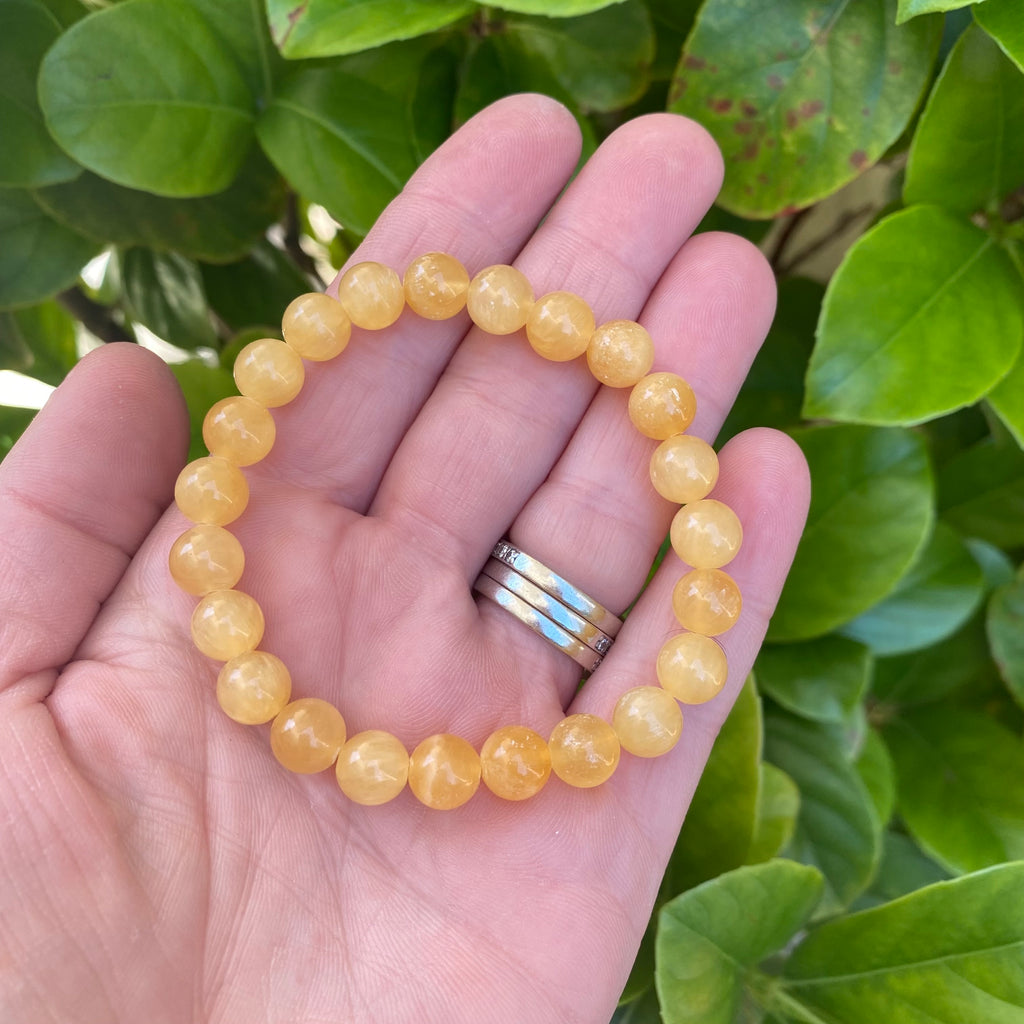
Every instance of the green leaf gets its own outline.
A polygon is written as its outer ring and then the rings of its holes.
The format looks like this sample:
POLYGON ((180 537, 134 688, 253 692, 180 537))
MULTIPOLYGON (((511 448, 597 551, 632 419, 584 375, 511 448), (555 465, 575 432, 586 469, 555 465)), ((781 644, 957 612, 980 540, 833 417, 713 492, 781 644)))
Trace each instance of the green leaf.
POLYGON ((679 896, 660 910, 656 951, 656 983, 665 1024, 731 1024, 739 1020, 754 1020, 753 1007, 758 1003, 747 987, 750 970, 771 954, 783 948, 808 921, 820 897, 823 883, 818 871, 781 859, 729 872, 679 896))
POLYGON ((610 1024, 662 1024, 662 1018, 657 993, 652 985, 637 998, 618 1007, 612 1017, 610 1024))
POLYGON ((188 457, 190 461, 208 454, 202 438, 202 423, 209 408, 221 399, 238 393, 231 373, 218 366, 210 366, 198 359, 191 359, 185 362, 170 365, 170 369, 178 380, 185 398, 189 414, 191 439, 188 457))
POLYGON ((795 830, 800 803, 799 789, 787 774, 770 763, 762 762, 759 766, 758 804, 754 832, 746 861, 752 864, 766 861, 778 855, 791 840, 795 830))
POLYGON ((924 442, 910 431, 849 426, 821 426, 791 431, 807 458, 811 470, 812 492, 808 521, 791 570, 769 628, 770 640, 795 640, 817 637, 856 617, 890 592, 912 563, 933 529, 932 479, 924 442))
POLYGON ((33 355, 30 343, 20 325, 17 313, 3 312, 0 315, 0 370, 22 371, 31 365, 33 360, 33 355))
POLYGON ((993 208, 1007 195, 1024 182, 1024 92, 1019 71, 980 28, 972 26, 964 32, 953 49, 933 89, 914 135, 904 186, 904 201, 908 204, 932 203, 966 215, 980 209, 993 208))
POLYGON ((35 416, 36 410, 11 407, 0 406, 0 461, 7 454, 35 416))
POLYGON ((896 0, 833 0, 810 7, 805 0, 781 0, 770 5, 732 0, 707 0, 689 37, 671 87, 669 109, 699 119, 716 138, 726 159, 726 179, 719 203, 733 212, 752 217, 771 217, 791 207, 803 207, 836 191, 880 158, 905 129, 925 87, 941 34, 940 19, 924 19, 894 30, 896 0))
POLYGON ((969 550, 981 569, 985 580, 986 589, 992 590, 1013 580, 1015 576, 1014 565, 1006 553, 988 542, 975 538, 969 538, 966 542, 969 550))
POLYGON ((888 831, 883 835, 882 856, 878 871, 870 887, 856 903, 854 909, 861 910, 894 900, 929 885, 949 879, 949 875, 943 868, 927 857, 911 839, 901 833, 888 831))
POLYGON ((808 370, 805 415, 876 424, 915 424, 977 401, 1009 372, 1018 356, 1024 334, 1019 276, 1005 253, 988 233, 936 207, 918 206, 888 216, 854 243, 829 284, 819 326, 817 344, 808 370))
POLYGON ((1016 445, 985 441, 974 446, 942 467, 937 479, 938 489, 938 508, 941 516, 964 535, 978 537, 1006 550, 1024 545, 1024 453, 1016 445))
POLYGON ((756 663, 756 677, 760 689, 781 705, 796 714, 817 721, 839 723, 847 720, 860 701, 867 686, 871 667, 871 654, 862 644, 837 636, 827 636, 800 644, 768 645, 761 650, 756 663))
POLYGON ((44 6, 35 0, 5 0, 0 5, 0 138, 4 139, 0 151, 0 186, 30 187, 73 178, 81 169, 54 142, 45 126, 36 93, 38 69, 44 53, 60 33, 60 25, 44 6))
POLYGON ((986 0, 983 4, 974 9, 974 18, 1017 65, 1024 72, 1024 21, 1020 16, 1019 0, 986 0))
POLYGON ((33 304, 50 297, 73 283, 84 265, 98 252, 101 246, 55 221, 38 205, 30 191, 17 189, 0 189, 0 309, 33 304))
POLYGON ((325 206, 345 227, 364 235, 390 200, 398 193, 416 166, 416 158, 405 130, 405 113, 399 100, 359 79, 329 68, 308 68, 297 73, 283 83, 257 125, 257 133, 264 150, 293 186, 305 197, 325 206))
POLYGON ((644 0, 650 13, 656 36, 656 53, 652 69, 652 76, 655 80, 660 81, 671 78, 678 63, 686 38, 689 34, 701 5, 701 0, 644 0))
POLYGON ((20 366, 6 365, 1 368, 18 370, 54 386, 58 385, 77 361, 74 319, 60 306, 53 301, 0 314, 0 354, 6 349, 20 350, 28 357, 20 366))
POLYGON ((195 263, 174 253, 158 253, 142 248, 132 248, 123 253, 122 266, 125 296, 129 314, 164 340, 183 348, 192 349, 202 346, 216 346, 217 340, 209 316, 199 268, 195 263))
POLYGON ((1024 1017, 1024 919, 1019 898, 1024 884, 1024 864, 1012 864, 924 888, 889 904, 828 923, 809 934, 783 967, 787 995, 809 1010, 802 1020, 847 1024, 899 1021, 903 1024, 974 1022, 989 1024, 1020 1024, 1024 1017))
POLYGON ((934 706, 893 719, 883 731, 897 768, 900 815, 922 848, 953 873, 972 871, 1010 859, 1024 858, 1024 769, 1024 745, 1018 737, 982 713, 949 706, 934 706))
POLYGON ((509 11, 527 14, 536 14, 556 18, 564 18, 587 14, 624 1, 622 0, 502 0, 502 2, 493 6, 509 11))
POLYGON ((993 655, 1002 677, 1017 703, 1024 709, 1024 578, 997 588, 990 600, 987 613, 987 631, 993 655))
POLYGON ((821 913, 833 912, 846 906, 867 887, 876 866, 880 851, 880 826, 869 792, 844 752, 844 738, 836 726, 813 723, 774 711, 765 715, 765 757, 789 775, 800 789, 801 801, 796 830, 786 853, 792 858, 821 869, 826 885, 821 913))
POLYGON ((925 14, 951 11, 961 8, 967 3, 973 3, 980 2, 980 0, 898 0, 898 11, 896 22, 899 26, 911 19, 925 14))
MULTIPOLYGON (((1020 447, 1024 449, 1024 351, 1007 376, 991 390, 987 397, 988 403, 1014 438, 1020 447)), ((1021 285, 1024 290, 1024 280, 1021 285)))
POLYGON ((61 146, 84 166, 119 184, 168 196, 186 197, 216 193, 230 185, 245 157, 252 135, 253 99, 230 51, 195 9, 176 0, 132 0, 92 14, 68 29, 47 53, 40 71, 39 96, 50 130, 61 146))
POLYGON ((256 109, 262 109, 273 93, 273 80, 286 65, 272 42, 262 0, 188 0, 190 6, 199 11, 238 63, 250 93, 256 99, 256 109))
POLYGON ((664 877, 662 893, 672 895, 746 862, 756 820, 762 735, 761 704, 752 680, 748 678, 717 738, 692 800, 664 877))
POLYGON ((272 38, 283 55, 290 59, 348 54, 435 31, 458 20, 473 11, 476 5, 465 0, 304 0, 266 0, 272 38))
POLYGON ((888 823, 892 816, 896 798, 896 785, 894 764, 881 736, 875 729, 869 728, 865 734, 864 742, 859 753, 854 761, 854 766, 865 786, 871 799, 878 820, 883 826, 888 823))

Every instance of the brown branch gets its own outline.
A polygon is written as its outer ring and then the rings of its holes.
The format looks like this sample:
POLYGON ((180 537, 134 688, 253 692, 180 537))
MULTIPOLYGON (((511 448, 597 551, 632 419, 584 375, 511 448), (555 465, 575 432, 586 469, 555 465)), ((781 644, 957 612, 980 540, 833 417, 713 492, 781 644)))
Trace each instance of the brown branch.
POLYGON ((796 230, 810 212, 810 207, 793 213, 780 233, 771 252, 767 254, 769 261, 777 276, 781 274, 780 268, 783 254, 796 230))
POLYGON ((111 310, 90 298, 78 285, 57 294, 57 301, 95 336, 104 342, 136 342, 135 337, 111 315, 111 310))
POLYGON ((798 266, 832 242, 845 231, 848 227, 859 219, 874 212, 877 208, 875 204, 871 204, 849 211, 837 220, 830 229, 808 244, 787 261, 775 267, 777 276, 790 276, 798 266))

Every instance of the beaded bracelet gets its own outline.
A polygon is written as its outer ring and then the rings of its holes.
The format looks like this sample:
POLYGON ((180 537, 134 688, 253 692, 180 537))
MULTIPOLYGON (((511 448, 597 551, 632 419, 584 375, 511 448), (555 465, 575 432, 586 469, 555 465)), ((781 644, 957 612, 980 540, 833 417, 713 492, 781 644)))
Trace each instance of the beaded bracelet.
POLYGON ((316 773, 334 765, 339 786, 348 798, 365 806, 386 803, 408 786, 422 803, 436 809, 453 809, 470 800, 482 780, 497 797, 522 801, 540 791, 553 772, 568 785, 587 789, 607 781, 617 766, 622 748, 639 757, 654 757, 674 748, 683 727, 679 703, 702 704, 721 690, 728 674, 725 654, 715 637, 736 623, 742 599, 735 581, 720 569, 738 552, 743 530, 733 510, 708 496, 718 478, 718 460, 710 444, 685 433, 697 410, 692 388, 681 377, 669 372, 649 373, 654 357, 653 341, 640 323, 618 319, 596 327, 590 307, 577 295, 557 290, 535 300, 525 276, 510 265, 489 266, 472 278, 452 255, 431 252, 412 261, 402 280, 394 270, 374 261, 355 264, 340 279, 337 300, 319 292, 299 296, 286 308, 282 326, 284 341, 261 339, 248 344, 235 359, 234 376, 240 395, 217 402, 204 418, 203 437, 211 454, 186 465, 175 483, 176 505, 195 524, 174 542, 169 557, 170 574, 182 589, 201 598, 191 619, 191 634, 199 651, 224 663, 217 680, 217 699, 225 713, 241 724, 271 723, 270 747, 281 764, 295 773, 316 773), (304 381, 304 362, 336 358, 348 345, 352 326, 378 331, 396 322, 406 305, 421 317, 440 321, 465 309, 478 328, 498 336, 524 329, 531 347, 550 360, 567 361, 584 354, 595 378, 610 387, 630 387, 629 418, 643 435, 661 442, 651 456, 650 476, 657 493, 681 506, 671 523, 670 540, 675 551, 692 569, 676 583, 672 599, 675 616, 686 631, 667 640, 656 659, 657 685, 641 685, 620 696, 609 722, 589 713, 568 715, 547 738, 524 726, 501 727, 487 738, 479 753, 468 741, 448 733, 427 737, 409 754, 397 736, 375 729, 347 738, 343 715, 329 702, 312 697, 290 701, 292 684, 288 669, 275 655, 257 649, 265 630, 262 610, 252 597, 234 588, 243 573, 244 557, 240 542, 224 528, 244 512, 250 493, 241 467, 256 463, 269 453, 277 433, 270 410, 296 398, 304 381))

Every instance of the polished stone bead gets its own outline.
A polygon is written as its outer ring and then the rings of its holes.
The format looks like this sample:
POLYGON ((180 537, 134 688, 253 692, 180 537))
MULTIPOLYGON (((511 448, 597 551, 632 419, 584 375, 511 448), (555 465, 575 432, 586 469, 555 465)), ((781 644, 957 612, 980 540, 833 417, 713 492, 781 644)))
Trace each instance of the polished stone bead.
POLYGON ((676 699, 658 686, 641 686, 626 691, 618 700, 613 713, 613 727, 623 748, 638 757, 655 757, 670 751, 679 740, 683 725, 682 713, 676 699))
POLYGON ((253 650, 231 659, 219 671, 216 690, 217 699, 223 711, 232 719, 243 724, 252 725, 268 722, 280 712, 290 699, 292 683, 289 671, 281 660, 269 652, 253 650))
POLYGON ((432 252, 419 257, 409 265, 404 276, 404 291, 406 303, 416 314, 427 319, 440 320, 452 317, 459 313, 466 305, 470 277, 464 266, 454 257, 446 253, 432 252))
POLYGON ((403 311, 405 299, 402 281, 396 271, 378 262, 366 261, 351 266, 341 277, 338 287, 338 298, 353 324, 363 329, 376 330, 385 328, 396 322, 403 311))
POLYGON ((245 476, 236 465, 219 456, 209 456, 197 459, 185 466, 177 478, 174 491, 175 500, 182 513, 194 522, 223 526, 237 519, 246 508, 249 498, 249 489, 245 476))
POLYGON ((620 759, 620 742, 612 726, 599 717, 588 714, 574 714, 566 717, 555 727, 548 741, 553 771, 566 783, 578 788, 592 788, 606 781, 615 771, 620 759))
POLYGON ((511 266, 503 265, 493 265, 479 272, 470 282, 467 297, 467 310, 473 322, 483 330, 493 335, 505 335, 513 333, 525 326, 534 302, 532 288, 523 274, 511 266))
POLYGON ((368 730, 357 734, 346 741, 339 754, 336 765, 336 776, 342 792, 351 800, 361 805, 372 806, 381 805, 397 797, 405 787, 409 772, 409 755, 404 745, 392 734, 378 730, 368 730))
POLYGON ((681 504, 702 499, 714 488, 719 472, 718 458, 712 447, 702 439, 688 434, 677 434, 661 442, 652 454, 650 462, 650 477, 656 491, 670 501, 681 504))
POLYGON ((738 552, 742 542, 742 526, 736 514, 728 505, 713 499, 702 499, 685 505, 677 512, 671 523, 670 536, 673 549, 682 561, 695 568, 718 568, 730 562, 738 552))
POLYGON ((339 302, 326 294, 313 292, 297 296, 287 307, 282 319, 282 333, 286 342, 300 357, 313 361, 325 361, 336 357, 347 347, 351 334, 351 321, 339 302))
POLYGON ((422 741, 410 755, 408 785, 418 800, 429 807, 442 810, 454 809, 466 803, 476 793, 481 777, 480 756, 466 740, 450 734, 435 734, 422 741))
POLYGON ((244 554, 241 544, 234 535, 219 526, 208 524, 195 525, 178 537, 172 545, 168 558, 168 565, 172 577, 179 587, 190 594, 201 595, 234 587, 241 577, 244 567, 244 554))
POLYGON ((637 429, 644 435, 661 441, 686 430, 692 422, 696 413, 696 399, 690 386, 682 377, 670 372, 658 372, 645 377, 636 384, 630 395, 628 409, 629 417, 637 429))
POLYGON ((205 416, 202 431, 205 444, 212 454, 223 458, 237 466, 248 466, 261 460, 269 453, 275 441, 276 427, 272 416, 266 407, 250 398, 242 396, 231 396, 215 403, 205 416))
POLYGON ((594 315, 585 301, 573 293, 562 291, 554 291, 543 296, 536 301, 531 310, 525 326, 529 343, 538 354, 551 361, 569 361, 585 353, 595 327, 594 315))
POLYGON ((225 589, 212 592, 203 597, 194 610, 191 621, 191 631, 194 643, 201 652, 214 659, 227 661, 257 647, 263 636, 265 623, 261 608, 251 596, 236 590, 225 589))
POLYGON ((546 743, 542 737, 531 729, 521 726, 507 726, 497 730, 488 737, 480 752, 483 782, 494 794, 506 800, 519 801, 533 796, 547 783, 551 772, 551 757, 546 743))
POLYGON ((241 394, 252 399, 269 408, 285 405, 297 396, 303 385, 305 373, 302 361, 296 351, 282 341, 267 338, 254 341, 244 347, 238 355, 234 364, 234 379, 241 394))
POLYGON ((650 369, 654 360, 654 345, 649 333, 637 322, 626 320, 614 320, 597 327, 590 339, 586 352, 588 365, 594 377, 605 385, 617 388, 634 386, 650 369))
POLYGON ((271 726, 270 741, 273 754, 286 769, 299 774, 312 774, 325 770, 333 765, 346 739, 346 724, 340 712, 329 702, 316 698, 301 698, 285 706, 274 719, 271 726))
POLYGON ((687 632, 672 637, 661 647, 656 662, 656 670, 660 685, 676 699, 687 704, 698 704, 706 702, 719 693, 727 680, 728 669, 726 655, 720 644, 710 637, 695 633, 687 632))
POLYGON ((729 629, 738 619, 743 604, 739 588, 733 579, 720 569, 693 569, 679 580, 674 589, 672 600, 676 618, 683 627, 706 636, 715 636, 729 629))

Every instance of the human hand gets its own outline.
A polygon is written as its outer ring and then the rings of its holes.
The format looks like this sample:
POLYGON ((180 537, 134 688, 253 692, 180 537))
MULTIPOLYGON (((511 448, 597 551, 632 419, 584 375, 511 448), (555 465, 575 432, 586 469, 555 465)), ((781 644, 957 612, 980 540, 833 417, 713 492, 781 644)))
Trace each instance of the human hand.
MULTIPOLYGON (((729 569, 745 595, 740 622, 722 638, 731 663, 728 688, 711 703, 686 709, 682 742, 653 761, 625 755, 612 780, 590 791, 553 781, 527 803, 505 803, 484 790, 455 812, 428 811, 409 792, 377 809, 349 803, 332 775, 291 776, 269 754, 266 727, 243 727, 223 716, 212 693, 218 666, 194 651, 187 629, 193 601, 170 582, 166 551, 187 523, 168 503, 185 452, 186 415, 169 371, 143 349, 114 344, 83 359, 0 468, 0 878, 0 1019, 14 1021, 409 1024, 607 1022, 628 972, 683 816, 716 733, 753 661, 801 531, 809 490, 801 454, 783 434, 751 430, 725 445, 716 492, 743 520, 745 544, 729 569)), ((411 746, 433 732, 455 732, 478 746, 496 726, 523 723, 546 736, 569 707, 606 716, 622 691, 652 681, 656 652, 676 625, 668 596, 681 568, 671 553, 635 607, 605 662, 574 698, 578 667, 470 587, 497 538, 506 535, 619 614, 641 587, 674 510, 648 483, 649 442, 628 423, 625 392, 598 388, 582 363, 547 364, 521 340, 468 332, 466 316, 434 323, 406 314, 392 329, 357 334, 337 362, 311 365, 299 400, 274 412, 279 436, 271 456, 248 471, 253 503, 233 529, 248 554, 242 587, 261 603, 269 625, 262 645, 290 666, 297 696, 323 696, 342 709, 351 732, 384 727, 411 746)), ((656 368, 678 371, 695 387, 699 414, 690 432, 713 439, 773 316, 774 284, 766 263, 750 244, 726 234, 691 235, 719 188, 722 161, 707 134, 672 114, 636 118, 611 136, 551 209, 578 159, 576 122, 554 101, 529 95, 500 101, 467 124, 422 166, 355 255, 398 268, 423 251, 451 251, 472 271, 514 259, 539 294, 561 287, 586 297, 598 319, 641 318, 656 341, 656 368)))

